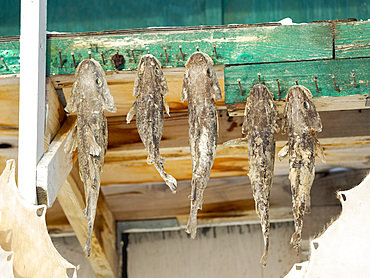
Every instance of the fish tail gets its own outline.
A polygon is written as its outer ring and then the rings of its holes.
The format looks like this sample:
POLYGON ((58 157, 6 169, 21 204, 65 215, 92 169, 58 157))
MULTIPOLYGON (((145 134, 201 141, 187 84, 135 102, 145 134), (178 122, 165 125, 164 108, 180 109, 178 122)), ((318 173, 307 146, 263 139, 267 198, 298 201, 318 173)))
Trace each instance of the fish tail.
POLYGON ((261 226, 264 242, 264 252, 261 258, 260 263, 264 266, 266 266, 267 261, 268 257, 269 241, 269 232, 270 228, 269 215, 269 211, 268 202, 267 204, 263 202, 258 205, 256 202, 256 208, 258 208, 257 213, 258 214, 260 218, 261 226))
POLYGON ((166 172, 164 169, 163 164, 164 158, 157 156, 160 158, 153 160, 155 159, 151 159, 152 161, 152 162, 162 178, 165 182, 172 192, 174 195, 176 192, 177 184, 177 180, 172 176, 166 173, 166 172))
POLYGON ((97 203, 98 199, 99 191, 99 187, 98 187, 94 189, 90 188, 88 192, 88 194, 86 202, 86 207, 83 212, 85 217, 87 218, 87 227, 88 225, 86 242, 84 250, 89 258, 91 250, 91 240, 93 229, 95 219, 97 203))
POLYGON ((301 230, 298 230, 294 232, 291 238, 291 240, 290 244, 294 245, 293 246, 293 248, 297 249, 298 253, 299 251, 301 240, 301 230))
POLYGON ((265 267, 267 263, 268 256, 269 242, 269 232, 267 231, 265 232, 264 233, 264 244, 265 244, 264 248, 264 252, 260 260, 260 263, 265 267))
POLYGON ((188 221, 187 225, 186 232, 191 235, 192 240, 193 239, 196 237, 197 225, 197 211, 198 209, 196 205, 192 202, 191 210, 188 221))
POLYGON ((92 221, 91 220, 88 224, 87 238, 86 241, 84 249, 85 254, 86 252, 87 257, 89 257, 91 252, 91 237, 93 225, 92 221))
POLYGON ((163 178, 167 186, 168 186, 174 195, 176 192, 177 184, 177 180, 172 176, 166 173, 167 176, 163 178))

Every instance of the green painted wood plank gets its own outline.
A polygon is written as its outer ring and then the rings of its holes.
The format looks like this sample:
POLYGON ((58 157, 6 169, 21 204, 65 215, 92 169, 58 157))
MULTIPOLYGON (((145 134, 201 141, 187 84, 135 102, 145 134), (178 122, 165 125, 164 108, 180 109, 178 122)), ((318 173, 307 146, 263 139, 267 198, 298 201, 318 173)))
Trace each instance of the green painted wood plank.
POLYGON ((127 35, 63 38, 48 39, 47 64, 47 74, 69 74, 74 72, 73 60, 70 53, 74 52, 77 63, 84 59, 88 58, 88 51, 92 51, 92 57, 101 62, 100 52, 103 52, 107 64, 102 68, 110 70, 114 69, 111 58, 117 50, 124 56, 126 62, 122 68, 126 70, 135 69, 140 57, 147 52, 146 48, 149 48, 149 52, 157 57, 164 67, 183 67, 185 63, 179 50, 180 44, 186 59, 198 48, 212 57, 216 65, 246 63, 255 63, 285 61, 306 60, 332 58, 332 48, 331 25, 326 23, 284 26, 273 26, 238 28, 205 29, 179 31, 175 29, 155 32, 139 32, 127 35), (59 48, 62 52, 63 69, 60 69, 59 48), (169 62, 166 61, 164 49, 166 46, 169 62), (133 49, 136 59, 135 64, 130 49, 133 49), (218 57, 216 60, 213 45, 215 44, 218 57))
POLYGON ((285 98, 286 94, 290 87, 296 85, 295 79, 297 78, 298 84, 307 87, 312 93, 314 98, 321 97, 336 97, 354 95, 361 95, 370 94, 370 73, 368 69, 370 66, 370 58, 357 58, 355 59, 339 59, 282 63, 270 63, 250 65, 245 65, 229 66, 224 68, 225 82, 225 102, 228 107, 232 107, 236 104, 244 103, 254 85, 259 83, 258 73, 261 73, 261 82, 267 86, 274 95, 276 99, 285 98), (241 94, 239 86, 238 79, 242 79, 240 81, 243 93, 241 94), (279 96, 277 79, 279 79, 280 89, 281 96, 279 96), (355 74, 356 89, 354 85, 352 74, 355 74), (332 75, 334 75, 337 90, 335 89, 332 75), (314 80, 317 76, 318 92, 316 86, 314 80))
POLYGON ((335 37, 335 58, 343 58, 366 57, 370 57, 370 21, 363 21, 361 22, 340 23, 336 24, 335 37))
POLYGON ((11 41, 9 42, 0 42, 0 58, 4 58, 4 61, 0 61, 0 75, 3 74, 12 74, 19 73, 20 69, 20 65, 19 60, 20 60, 19 53, 20 46, 19 41, 11 41), (6 67, 8 67, 8 71, 7 69, 6 67))

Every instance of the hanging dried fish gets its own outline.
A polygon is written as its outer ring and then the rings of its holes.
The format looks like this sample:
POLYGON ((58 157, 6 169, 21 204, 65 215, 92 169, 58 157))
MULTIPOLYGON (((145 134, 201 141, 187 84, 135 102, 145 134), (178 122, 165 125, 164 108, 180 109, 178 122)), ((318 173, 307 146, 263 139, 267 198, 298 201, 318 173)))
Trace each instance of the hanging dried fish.
POLYGON ((192 239, 196 237, 197 216, 197 212, 202 206, 204 190, 209 180, 211 168, 215 159, 218 136, 218 120, 216 106, 214 100, 221 100, 222 98, 220 87, 213 67, 213 62, 209 56, 201 52, 196 52, 189 57, 185 66, 186 68, 184 76, 183 87, 181 97, 181 102, 188 101, 189 140, 192 163, 192 179, 191 183, 192 187, 191 194, 191 209, 186 231, 191 234, 192 239))
POLYGON ((279 157, 281 161, 289 152, 290 159, 289 160, 290 167, 289 178, 291 182, 294 221, 295 223, 295 232, 291 239, 291 243, 297 250, 300 246, 304 214, 310 212, 310 193, 315 175, 315 151, 321 159, 325 163, 323 150, 316 136, 316 132, 321 132, 322 128, 321 119, 314 105, 311 100, 312 96, 311 92, 303 86, 292 86, 288 92, 286 98, 286 103, 282 126, 282 132, 289 134, 289 142, 283 147, 279 153, 279 157))
POLYGON ((275 139, 274 132, 278 131, 277 119, 278 115, 275 104, 273 99, 273 95, 266 86, 259 84, 253 87, 247 99, 244 116, 244 120, 242 128, 242 133, 247 137, 229 141, 223 144, 231 146, 237 145, 246 141, 248 145, 249 165, 249 176, 252 188, 256 211, 260 219, 265 246, 264 253, 261 259, 261 263, 265 266, 268 258, 269 238, 269 230, 270 226, 269 217, 269 203, 270 193, 273 181, 275 156, 275 139))
POLYGON ((79 172, 84 185, 86 201, 86 208, 84 211, 88 224, 88 229, 85 250, 89 257, 91 249, 91 236, 94 223, 103 165, 107 147, 108 134, 107 125, 107 121, 103 111, 105 109, 110 112, 116 112, 115 104, 105 79, 105 74, 100 64, 96 61, 92 59, 82 61, 78 66, 75 75, 76 77, 68 103, 65 109, 68 114, 77 110, 77 137, 75 132, 72 140, 69 144, 69 152, 78 146, 79 172))
POLYGON ((176 193, 177 183, 176 179, 172 176, 167 174, 163 166, 164 162, 164 158, 160 156, 159 149, 160 141, 162 137, 164 117, 164 111, 163 107, 165 107, 167 113, 169 116, 169 106, 163 97, 168 93, 168 89, 166 80, 161 68, 160 62, 151 54, 147 54, 141 57, 138 67, 138 73, 135 82, 133 94, 136 98, 127 116, 127 122, 128 124, 131 120, 136 113, 136 124, 141 139, 149 154, 147 160, 148 164, 153 164, 165 182, 174 194, 176 193))

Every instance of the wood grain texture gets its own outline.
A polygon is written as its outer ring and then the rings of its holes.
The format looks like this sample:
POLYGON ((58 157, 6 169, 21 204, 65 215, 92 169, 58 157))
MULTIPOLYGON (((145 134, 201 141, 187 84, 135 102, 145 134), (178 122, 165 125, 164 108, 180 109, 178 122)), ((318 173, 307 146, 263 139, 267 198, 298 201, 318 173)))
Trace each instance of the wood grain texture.
MULTIPOLYGON (((100 193, 98 202, 97 213, 91 241, 91 255, 88 259, 97 277, 118 277, 118 257, 116 249, 116 228, 114 216, 111 213, 102 194, 100 193)), ((83 188, 83 185, 78 173, 78 167, 75 166, 70 175, 58 194, 58 200, 67 218, 81 245, 81 246, 85 246, 87 231, 87 221, 82 212, 85 207, 84 196, 82 192, 83 188)))
POLYGON ((370 57, 370 25, 368 21, 357 21, 359 22, 339 23, 335 25, 335 59, 345 58, 366 57, 370 57))
MULTIPOLYGON (((271 63, 248 65, 241 65, 225 67, 225 102, 228 110, 234 112, 242 108, 238 103, 244 103, 252 87, 259 82, 258 73, 261 73, 261 82, 267 86, 274 95, 276 100, 284 99, 289 88, 296 85, 296 78, 299 85, 307 87, 311 92, 318 110, 336 110, 360 108, 365 108, 365 99, 370 93, 370 75, 367 70, 370 65, 370 58, 357 58, 359 59, 331 60, 309 61, 285 63, 271 63), (345 96, 356 96, 363 105, 354 107, 352 101, 346 101, 345 96), (341 102, 337 109, 330 104, 331 100, 341 102), (241 83, 243 94, 241 94, 237 78, 241 79, 241 83), (315 76, 317 78, 318 92, 314 80, 315 76), (355 74, 356 88, 353 79, 352 74, 355 74), (280 96, 277 80, 279 78, 280 92, 280 96), (334 76, 336 86, 335 88, 332 76, 334 76)), ((278 107, 282 106, 283 102, 278 102, 278 107)))
MULTIPOLYGON (((71 52, 73 52, 77 64, 88 57, 88 51, 92 52, 91 57, 102 63, 101 53, 102 51, 107 65, 103 65, 104 70, 115 70, 111 57, 119 50, 120 54, 124 56, 125 62, 119 69, 131 70, 136 68, 140 57, 147 53, 147 47, 150 53, 157 57, 164 67, 183 67, 189 56, 196 51, 196 47, 210 56, 216 65, 230 64, 304 60, 332 58, 332 25, 328 23, 313 23, 315 24, 292 25, 267 24, 261 25, 243 25, 215 26, 211 28, 198 27, 182 28, 163 28, 134 30, 125 34, 113 34, 94 35, 87 33, 77 37, 51 36, 47 41, 47 74, 73 74, 75 69, 71 52), (179 49, 180 44, 184 55, 184 62, 179 49), (213 44, 216 44, 217 60, 214 50, 213 44), (164 48, 165 46, 168 58, 168 63, 165 55, 164 48), (134 52, 136 63, 131 52, 134 52), (59 51, 62 50, 60 60, 59 51)), ((13 70, 18 70, 19 62, 13 58, 18 58, 18 42, 0 42, 0 49, 5 49, 4 54, 5 60, 9 60, 13 70)), ((0 65, 0 74, 10 74, 3 65, 0 65)))

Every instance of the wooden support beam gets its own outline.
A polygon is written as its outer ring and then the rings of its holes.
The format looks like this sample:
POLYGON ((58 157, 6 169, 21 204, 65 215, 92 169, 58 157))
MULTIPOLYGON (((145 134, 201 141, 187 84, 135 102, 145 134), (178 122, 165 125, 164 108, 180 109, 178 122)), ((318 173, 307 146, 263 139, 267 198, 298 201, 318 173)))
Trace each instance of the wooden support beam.
MULTIPOLYGON (((97 277, 112 277, 119 278, 119 258, 116 249, 116 224, 115 219, 110 210, 102 193, 99 196, 97 211, 94 228, 91 241, 91 255, 88 259, 97 277)), ((75 165, 63 186, 62 186, 58 195, 58 200, 69 222, 79 241, 82 247, 85 245, 87 230, 87 221, 82 212, 85 207, 84 194, 82 193, 83 189, 83 185, 80 179, 76 163, 75 165)))
POLYGON ((49 147, 37 166, 37 186, 38 200, 40 204, 44 204, 51 208, 61 188, 65 182, 78 156, 65 151, 66 144, 71 138, 77 123, 77 116, 69 116, 60 129, 49 147))
POLYGON ((43 154, 44 150, 45 103, 45 87, 46 65, 46 0, 21 0, 21 26, 20 49, 21 57, 20 82, 19 121, 19 144, 18 167, 18 186, 22 195, 29 203, 36 203, 36 166, 43 154))

